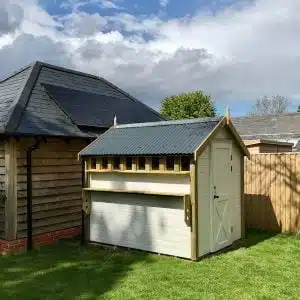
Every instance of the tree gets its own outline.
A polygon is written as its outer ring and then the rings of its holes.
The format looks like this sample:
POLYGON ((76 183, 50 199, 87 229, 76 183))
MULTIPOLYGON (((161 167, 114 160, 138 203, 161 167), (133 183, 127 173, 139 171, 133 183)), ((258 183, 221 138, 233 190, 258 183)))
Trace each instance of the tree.
POLYGON ((277 95, 273 95, 275 96, 265 96, 256 100, 256 102, 252 109, 252 111, 248 114, 251 116, 258 116, 271 115, 280 114, 286 112, 289 104, 287 98, 283 96, 277 95))
POLYGON ((160 113, 167 118, 171 120, 188 119, 203 117, 212 117, 216 115, 216 109, 210 95, 206 95, 201 91, 197 91, 193 92, 190 92, 177 95, 174 95, 164 98, 161 103, 160 113))
POLYGON ((297 112, 300 112, 300 104, 297 108, 297 112))

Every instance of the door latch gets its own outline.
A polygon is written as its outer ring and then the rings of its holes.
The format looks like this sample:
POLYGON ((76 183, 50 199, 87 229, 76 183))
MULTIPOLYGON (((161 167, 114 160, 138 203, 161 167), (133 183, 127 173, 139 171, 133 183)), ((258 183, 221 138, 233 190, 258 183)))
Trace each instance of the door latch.
POLYGON ((219 199, 219 196, 215 195, 214 194, 214 199, 219 199))

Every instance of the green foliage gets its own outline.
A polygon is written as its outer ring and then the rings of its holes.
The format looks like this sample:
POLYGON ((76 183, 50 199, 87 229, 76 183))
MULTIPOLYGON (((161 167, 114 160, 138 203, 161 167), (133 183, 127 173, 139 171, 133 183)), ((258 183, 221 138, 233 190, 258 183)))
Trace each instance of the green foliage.
POLYGON ((300 112, 300 104, 297 108, 297 112, 300 112))
POLYGON ((256 100, 256 102, 252 109, 249 113, 250 116, 256 116, 273 115, 280 114, 286 112, 288 107, 289 102, 288 101, 286 97, 278 95, 274 95, 276 96, 265 96, 256 100))
POLYGON ((201 91, 197 91, 193 92, 190 92, 182 94, 170 96, 162 100, 160 112, 162 115, 171 120, 190 119, 202 117, 212 117, 216 115, 216 109, 213 101, 212 100, 210 95, 206 95, 201 91))

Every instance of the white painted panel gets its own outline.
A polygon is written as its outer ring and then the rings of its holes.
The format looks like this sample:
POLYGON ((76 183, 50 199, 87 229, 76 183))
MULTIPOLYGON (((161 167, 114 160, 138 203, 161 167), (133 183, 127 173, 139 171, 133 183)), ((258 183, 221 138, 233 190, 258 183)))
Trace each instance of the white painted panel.
POLYGON ((133 248, 165 254, 189 258, 191 257, 191 237, 190 228, 186 226, 184 219, 183 200, 178 197, 161 196, 115 193, 92 192, 91 196, 92 204, 90 222, 90 237, 91 241, 133 248))
POLYGON ((231 223, 233 231, 232 233, 232 237, 233 241, 237 240, 241 238, 241 176, 245 176, 243 174, 243 170, 241 170, 241 159, 245 159, 244 158, 239 147, 236 143, 234 143, 232 151, 233 158, 232 165, 233 168, 232 173, 233 171, 232 178, 232 208, 231 223))
POLYGON ((198 243, 199 257, 200 257, 210 252, 211 225, 210 224, 210 193, 211 195, 210 186, 210 145, 205 150, 200 156, 197 161, 197 172, 198 186, 197 184, 198 192, 198 235, 199 233, 198 243))
POLYGON ((177 194, 190 194, 190 180, 189 175, 173 175, 149 174, 127 173, 91 173, 90 182, 90 188, 99 188, 115 190, 122 190, 148 192, 152 191, 158 193, 160 192, 165 193, 171 192, 177 194))

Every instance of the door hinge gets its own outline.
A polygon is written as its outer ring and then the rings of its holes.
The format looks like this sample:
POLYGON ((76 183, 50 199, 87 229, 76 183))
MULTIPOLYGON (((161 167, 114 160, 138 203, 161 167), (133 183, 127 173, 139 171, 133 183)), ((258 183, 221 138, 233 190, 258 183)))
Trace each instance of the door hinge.
POLYGON ((231 173, 233 169, 231 165, 231 173))
POLYGON ((233 159, 233 157, 231 153, 231 162, 233 159))

